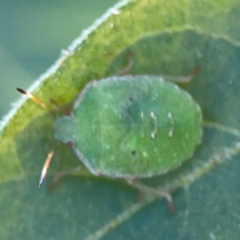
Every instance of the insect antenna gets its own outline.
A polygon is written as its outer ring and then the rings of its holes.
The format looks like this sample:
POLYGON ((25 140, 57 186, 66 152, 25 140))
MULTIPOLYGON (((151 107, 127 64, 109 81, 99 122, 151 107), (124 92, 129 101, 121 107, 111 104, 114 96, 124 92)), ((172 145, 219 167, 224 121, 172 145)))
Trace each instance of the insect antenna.
MULTIPOLYGON (((54 154, 54 151, 50 151, 44 163, 41 173, 39 181, 39 187, 41 187, 43 185, 45 178, 48 169, 52 158, 54 154)), ((16 88, 16 90, 22 94, 27 96, 29 98, 34 102, 43 108, 43 109, 48 110, 47 106, 40 100, 36 97, 30 93, 20 88, 16 88)), ((55 101, 53 104, 56 105, 55 101)))
POLYGON ((40 106, 44 109, 47 109, 46 105, 36 97, 31 94, 32 93, 27 92, 20 88, 16 88, 16 90, 22 94, 27 96, 29 98, 34 102, 40 106))
POLYGON ((45 177, 47 173, 47 171, 49 167, 51 160, 54 154, 54 151, 51 151, 48 155, 43 166, 40 177, 39 182, 39 186, 40 188, 43 184, 45 179, 45 177))

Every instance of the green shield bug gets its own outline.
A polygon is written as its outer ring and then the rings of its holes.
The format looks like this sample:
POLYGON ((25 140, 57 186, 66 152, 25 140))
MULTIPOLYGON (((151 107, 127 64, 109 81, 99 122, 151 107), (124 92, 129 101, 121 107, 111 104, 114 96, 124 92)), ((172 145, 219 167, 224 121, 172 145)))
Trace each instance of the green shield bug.
MULTIPOLYGON (((133 179, 148 178, 154 176, 163 174, 179 166, 186 160, 192 156, 196 146, 200 143, 202 135, 202 115, 200 106, 194 101, 190 94, 173 83, 166 81, 161 77, 151 76, 115 76, 96 81, 90 81, 79 94, 74 103, 70 115, 61 117, 55 120, 53 128, 56 139, 66 143, 71 142, 74 152, 89 171, 96 176, 106 176, 110 178, 121 178, 126 180, 136 187, 140 189, 139 184, 133 184, 133 179)), ((42 184, 53 153, 51 151, 45 163, 40 180, 40 185, 42 184)), ((17 90, 22 93, 26 94, 36 102, 43 106, 46 106, 33 96, 20 89, 17 90)), ((166 198, 171 205, 171 195, 164 192, 159 191, 159 195, 166 198)))
POLYGON ((202 133, 201 124, 201 114, 200 107, 193 100, 189 94, 173 84, 165 81, 161 78, 149 76, 127 76, 125 77, 114 77, 108 78, 98 81, 90 82, 79 95, 73 106, 71 116, 65 116, 56 120, 54 124, 54 132, 57 139, 65 143, 72 142, 74 151, 78 157, 90 171, 93 175, 102 175, 117 178, 142 178, 162 174, 178 166, 192 155, 195 147, 200 141, 202 133))

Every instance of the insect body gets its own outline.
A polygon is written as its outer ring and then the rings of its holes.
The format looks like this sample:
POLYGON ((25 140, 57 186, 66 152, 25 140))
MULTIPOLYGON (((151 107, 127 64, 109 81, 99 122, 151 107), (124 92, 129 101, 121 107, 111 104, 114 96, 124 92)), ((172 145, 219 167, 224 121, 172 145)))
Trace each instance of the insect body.
POLYGON ((184 161, 191 157, 196 146, 200 143, 202 134, 202 116, 200 107, 192 98, 189 93, 181 89, 176 85, 172 83, 164 81, 161 77, 145 76, 126 76, 122 77, 112 77, 97 81, 90 82, 79 95, 73 106, 71 116, 65 116, 56 120, 54 124, 55 137, 64 142, 72 142, 74 151, 78 157, 83 163, 93 174, 108 176, 114 178, 144 178, 162 174, 172 169, 177 167, 184 161))

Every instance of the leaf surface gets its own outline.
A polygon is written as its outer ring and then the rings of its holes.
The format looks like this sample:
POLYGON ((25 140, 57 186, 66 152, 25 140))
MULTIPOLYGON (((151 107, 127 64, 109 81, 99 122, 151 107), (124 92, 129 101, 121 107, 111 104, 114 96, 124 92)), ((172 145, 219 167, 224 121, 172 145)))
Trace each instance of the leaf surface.
POLYGON ((117 239, 238 239, 240 231, 239 186, 240 163, 238 154, 240 150, 239 133, 240 117, 238 106, 240 83, 240 73, 238 69, 240 60, 240 32, 237 24, 240 20, 240 5, 237 0, 226 1, 194 0, 190 1, 184 0, 161 1, 157 0, 140 0, 136 1, 122 1, 101 18, 98 22, 80 37, 51 69, 31 86, 30 91, 47 103, 51 97, 61 105, 71 102, 88 81, 111 75, 125 67, 127 51, 132 50, 134 63, 132 73, 137 74, 181 76, 187 75, 197 65, 201 70, 190 83, 181 87, 189 91, 202 108, 204 119, 203 127, 204 135, 201 145, 197 148, 192 158, 179 168, 166 175, 143 181, 152 186, 174 190, 173 197, 177 211, 175 215, 170 214, 163 200, 158 200, 156 196, 149 195, 145 201, 137 201, 137 192, 125 184, 108 179, 88 177, 68 177, 51 193, 45 187, 38 189, 37 184, 40 171, 49 151, 54 149, 55 153, 46 183, 46 187, 56 172, 78 166, 79 162, 69 147, 55 142, 51 125, 56 117, 52 112, 46 112, 30 101, 22 98, 1 126, 0 169, 1 208, 0 229, 1 239, 117 239))

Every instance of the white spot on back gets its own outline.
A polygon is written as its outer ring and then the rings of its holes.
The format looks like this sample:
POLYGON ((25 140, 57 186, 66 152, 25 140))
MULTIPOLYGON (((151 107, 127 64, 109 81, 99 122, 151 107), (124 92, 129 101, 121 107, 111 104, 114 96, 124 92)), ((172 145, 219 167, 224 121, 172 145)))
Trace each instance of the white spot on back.
POLYGON ((164 81, 163 77, 159 77, 159 81, 161 82, 165 82, 164 81))
POLYGON ((142 152, 143 157, 147 157, 148 155, 146 151, 142 152))
POLYGON ((155 137, 155 133, 153 131, 150 135, 153 140, 155 137))
POLYGON ((156 116, 154 112, 152 111, 151 110, 150 115, 153 119, 156 119, 156 116))
POLYGON ((158 124, 157 119, 157 118, 156 114, 152 111, 150 112, 150 116, 154 121, 154 128, 150 135, 153 140, 155 137, 156 137, 158 124))
POLYGON ((168 112, 167 117, 168 117, 170 121, 172 126, 171 127, 169 130, 168 135, 170 137, 174 136, 173 135, 174 127, 174 120, 171 112, 168 112))
MULTIPOLYGON (((144 114, 141 110, 140 116, 142 120, 143 123, 144 115, 144 114)), ((144 136, 144 132, 143 129, 141 135, 143 139, 145 135, 144 136)))

